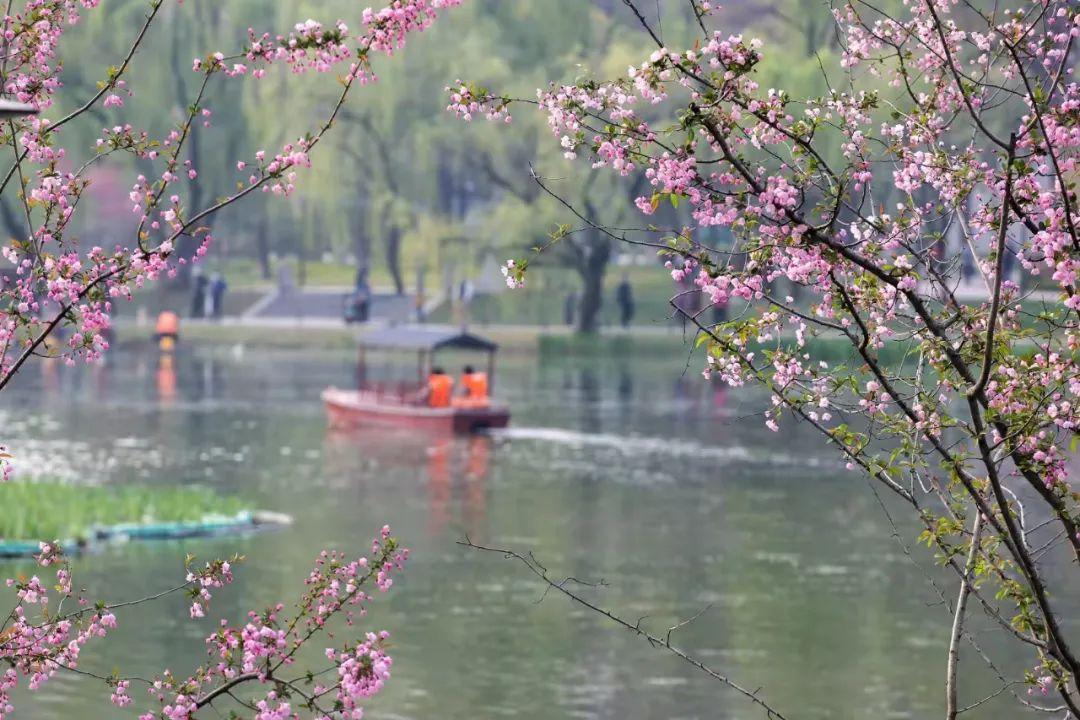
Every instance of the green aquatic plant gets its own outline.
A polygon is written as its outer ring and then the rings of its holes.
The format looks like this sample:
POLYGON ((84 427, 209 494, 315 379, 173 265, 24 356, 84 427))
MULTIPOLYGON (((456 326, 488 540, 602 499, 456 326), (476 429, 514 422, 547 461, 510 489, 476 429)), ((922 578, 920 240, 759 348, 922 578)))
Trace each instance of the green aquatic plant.
POLYGON ((246 508, 240 499, 221 495, 206 487, 88 486, 82 486, 52 481, 30 482, 0 483, 0 539, 15 540, 44 540, 82 538, 94 527, 118 524, 197 521, 209 515, 234 515, 246 508))

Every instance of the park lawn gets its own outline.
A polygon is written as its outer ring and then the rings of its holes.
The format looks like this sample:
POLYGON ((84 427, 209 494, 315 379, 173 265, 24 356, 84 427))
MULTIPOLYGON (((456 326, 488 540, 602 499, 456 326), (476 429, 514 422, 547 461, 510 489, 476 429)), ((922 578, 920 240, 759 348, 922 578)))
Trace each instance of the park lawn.
MULTIPOLYGON (((277 280, 276 276, 268 280, 262 278, 258 263, 252 259, 235 258, 221 261, 207 260, 200 266, 205 273, 221 272, 229 286, 224 299, 224 315, 242 315, 276 286, 277 280)), ((192 287, 178 287, 172 283, 160 283, 134 293, 138 304, 151 316, 156 316, 160 311, 169 310, 187 316, 192 300, 192 287)), ((351 287, 355 281, 355 268, 345 264, 314 262, 308 264, 305 287, 351 287)), ((388 288, 393 285, 385 270, 377 269, 373 273, 373 286, 378 289, 388 288)), ((135 312, 122 302, 116 306, 121 314, 130 314, 135 312)), ((299 278, 294 270, 293 279, 299 286, 299 278)))
POLYGON ((0 484, 0 540, 46 541, 84 538, 94 526, 134 523, 177 522, 197 521, 212 515, 234 516, 246 508, 239 499, 219 495, 206 487, 81 486, 53 481, 16 481, 0 484))
MULTIPOLYGON (((527 325, 545 327, 564 325, 564 307, 567 294, 572 290, 580 290, 580 281, 571 270, 541 267, 530 272, 524 288, 516 290, 502 290, 493 294, 482 294, 475 297, 470 307, 470 321, 479 325, 527 325)), ((658 327, 681 325, 673 316, 675 311, 669 303, 679 290, 663 267, 650 265, 624 268, 612 266, 605 277, 604 300, 601 311, 602 326, 610 328, 619 325, 619 309, 614 296, 624 271, 628 274, 634 292, 635 310, 632 325, 636 327, 658 327)), ((1044 309, 1059 310, 1062 304, 1057 300, 1028 299, 1022 302, 1023 312, 1036 316, 1044 309)), ((434 323, 450 323, 454 320, 450 302, 440 305, 427 319, 434 323)), ((806 310, 811 297, 805 293, 796 293, 795 306, 806 310)), ((783 298, 791 290, 781 282, 774 293, 783 298)), ((714 320, 707 311, 701 318, 706 325, 714 320)), ((1024 318, 1026 327, 1037 323, 1034 317, 1024 318)), ((966 304, 977 305, 978 301, 968 300, 966 304)))
MULTIPOLYGON (((145 289, 137 292, 135 296, 137 307, 143 308, 149 318, 156 317, 158 313, 167 310, 178 313, 182 318, 188 317, 192 301, 192 290, 188 288, 170 287, 160 284, 158 287, 145 289)), ((230 289, 226 293, 224 299, 224 314, 228 316, 242 315, 264 296, 266 292, 251 288, 230 289)), ((118 303, 114 315, 131 317, 136 310, 126 303, 118 303)))
MULTIPOLYGON (((558 326, 564 324, 564 308, 567 295, 571 290, 580 292, 580 281, 575 273, 569 269, 540 267, 530 272, 525 287, 517 290, 505 290, 492 294, 482 294, 475 297, 470 308, 471 322, 481 325, 513 325, 558 326)), ((635 310, 633 326, 653 326, 674 323, 670 318, 673 312, 668 300, 678 291, 668 272, 657 264, 648 266, 610 267, 605 278, 603 304, 601 310, 602 325, 607 327, 619 325, 619 309, 615 299, 615 289, 621 281, 623 272, 627 273, 634 292, 635 310)), ((434 323, 450 323, 453 319, 450 303, 443 303, 427 318, 434 323)))
MULTIPOLYGON (((221 272, 231 288, 268 288, 277 284, 278 280, 276 266, 269 279, 263 278, 259 262, 252 258, 207 259, 202 265, 205 272, 221 272)), ((352 287, 356 279, 356 266, 341 262, 308 261, 305 265, 305 274, 303 285, 311 287, 352 287)), ((391 287, 393 283, 389 274, 384 267, 377 264, 371 271, 370 281, 375 288, 391 287)), ((293 281, 297 286, 301 285, 301 275, 295 258, 288 261, 291 268, 293 281)))

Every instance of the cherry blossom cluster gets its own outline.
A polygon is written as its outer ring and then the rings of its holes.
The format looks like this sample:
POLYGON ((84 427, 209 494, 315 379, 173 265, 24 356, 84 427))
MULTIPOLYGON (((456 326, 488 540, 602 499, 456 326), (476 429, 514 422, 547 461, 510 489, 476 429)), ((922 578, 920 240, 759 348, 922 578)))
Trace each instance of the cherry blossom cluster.
POLYGON ((508 98, 492 98, 486 88, 476 87, 458 80, 453 86, 448 86, 444 89, 449 96, 450 100, 447 110, 468 123, 478 114, 482 114, 488 120, 501 120, 508 124, 513 120, 508 110, 510 101, 508 98))
MULTIPOLYGON (((10 693, 22 682, 31 691, 39 690, 52 678, 63 671, 79 671, 79 661, 82 650, 91 640, 105 637, 117 624, 114 608, 102 602, 91 603, 82 592, 73 589, 70 564, 59 544, 42 542, 35 558, 38 566, 54 571, 50 581, 39 575, 7 579, 5 583, 13 594, 16 601, 0 629, 0 662, 7 666, 0 682, 0 718, 10 717, 14 710, 10 693)), ((188 590, 197 593, 201 582, 218 585, 231 579, 227 563, 218 560, 198 575, 192 574, 184 585, 173 591, 188 590)), ((122 707, 131 701, 127 694, 128 681, 111 681, 113 702, 122 707)))
MULTIPOLYGON (((296 718, 302 709, 317 718, 340 717, 361 718, 365 701, 377 694, 389 678, 392 660, 387 653, 389 632, 365 633, 353 642, 324 649, 329 667, 303 672, 294 667, 304 646, 342 634, 337 627, 350 628, 364 614, 375 593, 388 593, 409 556, 384 525, 366 557, 350 558, 339 552, 322 552, 304 583, 305 591, 290 614, 280 603, 264 611, 248 613, 246 623, 233 627, 224 620, 206 640, 208 662, 183 681, 167 671, 149 683, 147 689, 161 710, 141 713, 141 719, 190 720, 201 710, 248 691, 244 684, 259 686, 248 706, 259 708, 255 719, 296 718)), ((36 692, 55 676, 66 671, 90 672, 79 668, 80 653, 89 641, 106 636, 117 624, 117 609, 143 603, 174 593, 186 593, 192 601, 191 618, 204 618, 210 598, 209 590, 232 583, 234 565, 243 559, 215 560, 196 569, 190 557, 184 584, 143 599, 114 604, 91 603, 81 591, 73 591, 70 565, 58 543, 41 543, 36 562, 55 573, 50 582, 38 575, 5 582, 17 601, 0 629, 0 662, 8 667, 0 677, 0 719, 14 713, 10 692, 21 684, 36 692)), ((110 701, 121 709, 133 704, 132 684, 146 681, 116 674, 100 678, 110 689, 110 701)))
MULTIPOLYGON (((209 661, 183 681, 168 672, 153 681, 147 691, 160 705, 160 712, 140 715, 141 720, 186 720, 231 694, 253 692, 241 687, 247 683, 258 687, 249 705, 257 708, 256 720, 298 717, 298 711, 305 710, 320 718, 338 717, 361 718, 365 701, 377 694, 390 676, 392 660, 386 652, 389 632, 366 633, 354 642, 324 650, 329 667, 306 673, 294 669, 300 649, 321 636, 336 636, 334 621, 349 629, 364 614, 373 597, 365 587, 385 594, 393 584, 393 576, 402 570, 409 555, 391 535, 387 526, 372 543, 370 555, 352 559, 338 552, 322 552, 305 581, 305 592, 290 614, 281 603, 262 612, 249 612, 245 625, 234 627, 224 621, 206 640, 209 661)), ((129 699, 124 685, 121 702, 129 699)))
POLYGON ((520 263, 512 259, 507 261, 501 269, 501 272, 505 279, 507 287, 511 289, 517 289, 523 287, 525 282, 524 277, 525 270, 527 269, 527 263, 523 262, 520 263))
POLYGON ((206 563, 203 568, 196 570, 191 570, 190 561, 185 580, 191 587, 189 592, 192 599, 192 603, 189 612, 192 619, 204 617, 212 596, 210 592, 210 588, 220 588, 233 582, 232 564, 225 560, 216 560, 206 563))
POLYGON ((328 26, 312 18, 296 24, 290 33, 278 35, 248 29, 249 45, 237 56, 228 56, 219 52, 194 61, 193 70, 219 69, 231 77, 250 74, 257 78, 263 77, 272 64, 285 64, 296 75, 310 72, 327 73, 342 64, 350 64, 349 76, 365 84, 375 79, 368 62, 368 52, 375 52, 390 55, 404 47, 409 35, 427 29, 436 18, 440 10, 460 5, 461 0, 394 0, 381 9, 366 8, 361 14, 362 31, 354 37, 345 21, 340 19, 328 26))

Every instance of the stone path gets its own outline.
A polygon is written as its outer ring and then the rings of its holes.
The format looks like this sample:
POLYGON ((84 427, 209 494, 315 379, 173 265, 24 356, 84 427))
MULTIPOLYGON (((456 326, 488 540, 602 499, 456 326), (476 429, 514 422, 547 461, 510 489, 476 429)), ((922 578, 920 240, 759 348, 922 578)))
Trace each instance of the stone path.
MULTIPOLYGON (((343 322, 345 302, 352 288, 335 288, 321 287, 317 288, 297 288, 287 292, 271 291, 261 300, 257 302, 243 314, 243 320, 279 319, 293 321, 298 320, 331 321, 338 325, 343 322)), ((371 305, 371 319, 388 322, 407 322, 414 311, 415 301, 411 295, 396 295, 389 291, 375 290, 371 305)))

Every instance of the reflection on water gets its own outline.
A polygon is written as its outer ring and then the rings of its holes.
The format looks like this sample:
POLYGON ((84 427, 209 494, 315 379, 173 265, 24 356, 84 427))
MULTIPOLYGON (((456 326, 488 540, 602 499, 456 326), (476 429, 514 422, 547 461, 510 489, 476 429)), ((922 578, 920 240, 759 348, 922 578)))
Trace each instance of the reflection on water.
MULTIPOLYGON (((897 547, 875 497, 863 480, 844 472, 810 432, 796 427, 776 436, 761 427, 762 396, 706 384, 676 357, 669 362, 634 359, 580 362, 559 358, 505 357, 498 386, 515 411, 512 427, 483 437, 437 437, 390 429, 343 435, 328 432, 317 394, 326 385, 348 386, 358 372, 351 356, 223 352, 187 347, 166 358, 156 353, 117 355, 109 366, 66 368, 46 362, 4 398, 0 420, 23 468, 84 482, 201 483, 247 498, 255 506, 294 514, 297 524, 286 531, 253 537, 132 546, 78 559, 75 570, 92 597, 131 598, 167 586, 179 577, 185 552, 207 557, 241 552, 248 558, 233 587, 218 594, 212 611, 237 622, 246 611, 295 595, 312 559, 324 546, 362 552, 372 531, 388 521, 414 550, 412 565, 389 602, 374 606, 369 622, 395 635, 395 678, 370 713, 383 718, 756 718, 750 707, 707 678, 558 598, 550 597, 519 568, 497 557, 473 555, 455 543, 462 538, 534 550, 553 574, 606 580, 590 597, 660 632, 711 604, 711 609, 675 640, 798 718, 926 717, 939 712, 948 618, 924 575, 937 573, 931 558, 914 550, 917 566, 897 547)), ((145 674, 151 668, 182 672, 202 660, 209 623, 190 622, 181 599, 124 613, 114 638, 84 653, 85 669, 145 674)), ((55 682, 28 718, 123 717, 99 689, 76 676, 55 682)), ((1022 656, 989 635, 982 642, 1001 667, 1015 668, 1022 656)), ((992 673, 975 668, 962 692, 971 700, 995 687, 992 673)), ((981 706, 979 718, 1012 718, 1008 704, 981 706)))
POLYGON ((492 437, 482 435, 460 438, 443 435, 426 436, 399 429, 370 428, 359 443, 357 434, 330 430, 326 433, 324 464, 326 478, 336 479, 338 490, 354 484, 356 468, 385 468, 393 466, 402 470, 422 470, 421 479, 427 508, 425 530, 427 536, 436 539, 444 537, 450 528, 476 538, 484 538, 488 484, 495 442, 492 437))
POLYGON ((164 404, 171 404, 176 396, 176 374, 174 365, 175 359, 171 353, 161 353, 158 362, 158 367, 156 377, 156 385, 157 395, 160 401, 164 404))

